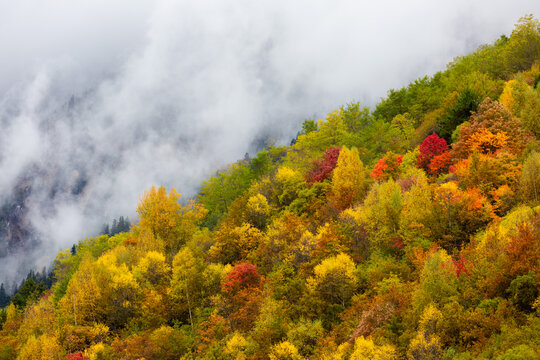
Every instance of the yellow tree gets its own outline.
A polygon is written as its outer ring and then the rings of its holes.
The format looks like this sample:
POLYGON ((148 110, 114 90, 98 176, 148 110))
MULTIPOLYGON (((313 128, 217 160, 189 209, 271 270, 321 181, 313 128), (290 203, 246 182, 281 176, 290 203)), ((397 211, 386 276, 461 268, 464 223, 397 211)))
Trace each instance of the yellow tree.
POLYGON ((519 117, 522 110, 524 106, 527 101, 527 94, 531 93, 532 88, 529 87, 523 74, 519 74, 516 78, 505 83, 505 86, 499 98, 499 102, 505 106, 514 116, 519 117))
POLYGON ((396 350, 393 346, 389 345, 377 345, 370 339, 365 339, 362 335, 361 337, 356 338, 354 348, 350 358, 350 360, 361 360, 365 359, 380 360, 393 360, 398 358, 396 350))
MULTIPOLYGON (((131 261, 129 258, 130 252, 123 246, 117 246, 117 247, 101 256, 96 262, 92 263, 91 271, 96 282, 99 293, 99 300, 96 311, 111 328, 116 329, 123 327, 139 310, 139 303, 141 295, 141 289, 136 279, 127 264, 131 261)), ((69 306, 69 297, 66 305, 69 306)))
POLYGON ((20 360, 59 360, 64 359, 64 352, 56 337, 45 334, 38 337, 31 336, 21 349, 17 358, 20 360))
POLYGON ((190 239, 197 229, 197 224, 203 219, 207 212, 202 206, 192 201, 182 207, 179 202, 181 195, 173 187, 167 195, 166 187, 161 186, 157 189, 154 187, 143 195, 137 209, 139 216, 139 223, 135 228, 136 233, 141 232, 145 229, 150 230, 154 238, 160 238, 165 244, 165 248, 168 255, 174 255, 186 241, 190 239))
POLYGON ((365 189, 365 173, 363 165, 359 157, 358 149, 354 148, 350 150, 344 147, 340 151, 336 167, 334 170, 332 181, 332 193, 336 208, 342 210, 349 207, 360 199, 364 193, 365 189))
POLYGON ((160 238, 155 237, 152 230, 147 228, 140 228, 134 231, 129 234, 128 241, 136 244, 136 256, 139 258, 144 257, 146 253, 151 252, 165 253, 165 245, 164 241, 160 238))
POLYGON ((6 310, 6 319, 2 326, 2 330, 8 334, 15 334, 18 330, 21 324, 22 320, 22 314, 13 303, 10 303, 6 310))
POLYGON ((300 172, 289 167, 285 166, 281 166, 277 171, 274 178, 275 188, 275 192, 277 196, 278 203, 282 206, 287 206, 298 197, 298 193, 305 188, 305 184, 303 176, 300 172))
POLYGON ((173 306, 179 313, 187 310, 191 326, 193 327, 193 310, 198 304, 202 295, 201 289, 203 282, 202 275, 204 272, 204 264, 201 258, 197 257, 189 248, 185 247, 175 256, 173 263, 173 275, 171 283, 170 294, 173 306))
POLYGON ((90 255, 86 255, 80 264, 78 269, 70 280, 65 294, 59 303, 59 307, 64 316, 70 317, 75 325, 85 325, 97 321, 100 313, 98 308, 100 303, 102 290, 95 275, 96 270, 94 260, 90 255))
POLYGON ((234 359, 239 360, 243 360, 247 359, 245 353, 248 343, 246 339, 239 333, 235 332, 232 336, 227 342, 224 349, 224 353, 234 359))
POLYGON ((167 293, 171 278, 171 268, 162 253, 154 251, 150 251, 141 259, 133 271, 134 277, 136 278, 142 289, 143 298, 141 302, 141 309, 140 314, 142 324, 148 328, 156 328, 167 321, 169 313, 168 293, 167 293))
POLYGON ((275 265, 285 261, 295 261, 298 254, 296 252, 298 249, 299 243, 303 235, 307 230, 306 219, 290 212, 285 211, 283 215, 273 221, 269 226, 265 236, 262 237, 254 254, 254 259, 258 266, 265 271, 270 272, 275 265))
POLYGON ((436 360, 441 359, 443 354, 440 342, 438 337, 427 336, 424 332, 420 331, 417 335, 411 342, 407 354, 407 358, 410 360, 436 360))
POLYGON ((270 207, 267 200, 265 196, 260 194, 256 194, 248 199, 246 207, 245 215, 249 223, 255 227, 259 229, 263 229, 266 225, 267 219, 270 213, 270 207))
POLYGON ((247 223, 245 223, 240 226, 232 227, 225 223, 215 234, 215 242, 208 252, 209 257, 216 261, 224 263, 234 263, 246 258, 261 242, 263 238, 263 232, 247 223))
POLYGON ((160 186, 157 190, 154 186, 147 192, 145 192, 137 208, 139 216, 139 228, 149 228, 155 237, 160 237, 165 240, 174 235, 174 231, 176 227, 181 206, 178 202, 182 196, 173 187, 168 195, 164 186, 160 186))
POLYGON ((335 256, 341 253, 350 253, 349 242, 341 233, 338 222, 331 221, 333 222, 328 222, 318 228, 317 232, 312 241, 315 241, 316 247, 311 251, 310 256, 315 263, 328 257, 335 256))
POLYGON ((158 288, 168 286, 170 279, 170 274, 171 268, 167 263, 164 255, 155 251, 150 251, 140 260, 133 272, 136 279, 145 287, 154 287, 158 288))
POLYGON ((325 259, 318 265, 314 269, 314 276, 309 278, 307 282, 309 288, 317 298, 321 300, 328 305, 336 304, 345 307, 351 298, 355 291, 357 282, 355 272, 355 265, 352 259, 347 254, 341 253, 336 256, 325 259))
POLYGON ((503 91, 500 96, 498 101, 502 104, 510 111, 515 115, 517 115, 516 114, 514 110, 514 98, 513 89, 515 85, 516 81, 516 80, 513 79, 506 82, 503 91))
POLYGON ((288 341, 283 341, 273 346, 269 355, 269 360, 300 360, 304 358, 298 353, 298 349, 291 343, 288 341))
POLYGON ((140 303, 139 320, 144 329, 154 329, 166 323, 170 318, 170 303, 167 294, 150 288, 145 288, 143 291, 142 299, 140 303))
POLYGON ((44 333, 47 334, 53 334, 56 324, 57 326, 55 310, 51 301, 49 300, 41 299, 38 303, 26 307, 23 317, 23 321, 18 331, 18 336, 19 342, 24 343, 31 335, 38 336, 44 333))

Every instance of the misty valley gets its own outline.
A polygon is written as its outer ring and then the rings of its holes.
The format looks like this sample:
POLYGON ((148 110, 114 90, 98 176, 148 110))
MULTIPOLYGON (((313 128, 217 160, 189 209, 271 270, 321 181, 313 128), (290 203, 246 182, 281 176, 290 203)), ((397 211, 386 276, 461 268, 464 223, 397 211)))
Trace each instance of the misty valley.
MULTIPOLYGON (((521 16, 511 32, 454 59, 445 68, 393 88, 376 102, 344 100, 321 116, 320 100, 333 89, 320 90, 313 85, 328 78, 311 69, 294 86, 278 80, 280 60, 273 52, 284 44, 272 38, 253 42, 261 28, 251 28, 242 8, 202 8, 214 22, 197 24, 197 5, 182 7, 182 48, 163 34, 174 27, 165 21, 175 5, 164 1, 149 21, 135 4, 133 18, 145 18, 152 30, 145 34, 145 46, 115 74, 99 73, 100 82, 82 86, 83 92, 61 87, 61 77, 41 75, 0 95, 0 119, 4 132, 0 156, 0 360, 194 359, 349 360, 374 359, 445 360, 540 359, 540 21, 532 15, 521 16), (219 50, 219 69, 208 65, 219 50), (296 102, 314 107, 308 110, 289 107, 296 102), (231 16, 237 26, 229 30, 231 16)), ((294 46, 299 51, 311 46, 307 38, 294 46)), ((262 24, 288 28, 286 21, 262 24)), ((341 61, 332 55, 334 69, 341 61)))

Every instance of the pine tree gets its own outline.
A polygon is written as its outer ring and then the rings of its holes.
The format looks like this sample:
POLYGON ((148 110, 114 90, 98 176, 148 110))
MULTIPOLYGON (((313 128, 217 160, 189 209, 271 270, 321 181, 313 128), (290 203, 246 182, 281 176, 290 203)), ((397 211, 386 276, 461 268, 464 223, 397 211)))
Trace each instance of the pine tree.
POLYGON ((4 285, 4 283, 3 282, 0 286, 0 308, 2 308, 8 305, 10 301, 10 297, 7 294, 4 285))

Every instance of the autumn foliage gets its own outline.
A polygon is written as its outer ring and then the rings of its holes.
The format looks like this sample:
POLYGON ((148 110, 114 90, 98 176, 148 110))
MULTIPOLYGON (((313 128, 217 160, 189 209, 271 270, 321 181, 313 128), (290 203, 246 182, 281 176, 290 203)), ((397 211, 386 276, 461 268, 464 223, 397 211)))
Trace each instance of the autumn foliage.
POLYGON ((236 293, 241 290, 251 288, 257 288, 261 286, 261 277, 257 271, 257 266, 249 263, 240 263, 233 268, 227 275, 222 286, 223 293, 232 294, 236 293))
MULTIPOLYGON (((529 16, 521 19, 513 33, 456 60, 446 70, 391 91, 373 110, 354 102, 341 107, 317 122, 309 120, 291 146, 268 146, 251 160, 248 156, 205 180, 195 200, 182 200, 175 188, 153 187, 143 194, 137 208, 138 218, 127 232, 86 238, 58 253, 53 270, 54 283, 50 289, 29 277, 0 312, 0 360, 71 359, 139 360, 144 359, 309 359, 332 360, 365 359, 536 359, 540 353, 540 147, 534 134, 538 134, 540 66, 540 22, 529 16)), ((0 300, 5 300, 5 287, 0 287, 0 300)))
POLYGON ((459 278, 461 274, 465 274, 468 277, 470 273, 470 268, 471 264, 462 256, 460 258, 456 259, 452 259, 452 263, 456 273, 456 276, 459 278))
POLYGON ((312 170, 307 173, 307 183, 321 182, 330 177, 333 171, 337 164, 338 159, 341 148, 336 146, 327 149, 324 153, 322 159, 318 159, 313 161, 312 166, 312 170))
POLYGON ((81 353, 83 352, 77 352, 75 353, 71 353, 66 355, 66 359, 69 360, 84 360, 88 359, 81 353))
POLYGON ((397 155, 391 152, 389 152, 376 163, 373 170, 370 174, 370 177, 378 181, 384 181, 390 179, 390 178, 397 179, 399 173, 399 169, 401 164, 403 160, 403 155, 397 155))
POLYGON ((533 271, 540 277, 540 217, 537 216, 529 222, 520 225, 517 234, 514 235, 505 249, 508 258, 506 263, 505 274, 512 278, 521 275, 526 275, 529 271, 533 271))
POLYGON ((227 314, 233 328, 235 329, 246 330, 253 326, 259 311, 261 300, 261 291, 262 279, 257 270, 257 266, 249 263, 240 263, 233 268, 227 275, 222 285, 222 290, 225 296, 223 307, 225 314, 227 314))
POLYGON ((425 138, 419 148, 420 152, 417 158, 417 167, 424 169, 428 173, 436 173, 441 169, 441 165, 445 164, 446 160, 446 155, 441 156, 448 151, 448 144, 445 140, 434 133, 425 138), (437 157, 433 166, 431 166, 431 161, 437 157))
POLYGON ((442 153, 433 157, 429 163, 428 170, 429 174, 436 177, 442 174, 447 173, 450 165, 452 161, 450 151, 446 151, 442 153))
POLYGON ((457 142, 452 146, 452 153, 455 158, 466 158, 469 154, 475 150, 483 153, 492 153, 500 149, 507 149, 510 153, 518 154, 522 151, 527 143, 532 139, 532 135, 527 131, 523 127, 520 120, 514 116, 501 104, 487 97, 479 106, 477 112, 472 115, 470 123, 460 128, 460 136, 457 142))

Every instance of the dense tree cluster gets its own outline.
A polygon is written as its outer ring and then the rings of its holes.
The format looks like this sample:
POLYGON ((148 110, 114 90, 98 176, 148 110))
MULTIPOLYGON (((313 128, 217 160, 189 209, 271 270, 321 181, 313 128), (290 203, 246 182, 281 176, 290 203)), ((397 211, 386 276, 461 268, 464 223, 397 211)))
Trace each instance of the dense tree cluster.
POLYGON ((113 219, 113 220, 110 226, 109 225, 109 224, 104 225, 101 234, 106 234, 112 236, 113 236, 122 232, 127 232, 129 231, 131 227, 131 223, 128 217, 124 218, 125 217, 121 216, 117 219, 113 219))
POLYGON ((0 312, 0 359, 457 359, 531 359, 540 357, 540 157, 539 133, 540 25, 531 15, 520 20, 512 34, 452 62, 446 71, 416 81, 403 89, 390 91, 373 112, 357 103, 346 104, 319 121, 307 120, 292 146, 268 147, 252 158, 247 157, 205 181, 196 200, 181 204, 179 192, 155 186, 143 195, 138 207, 139 221, 124 232, 85 239, 56 256, 53 287, 44 293, 27 281, 13 300, 0 312))

